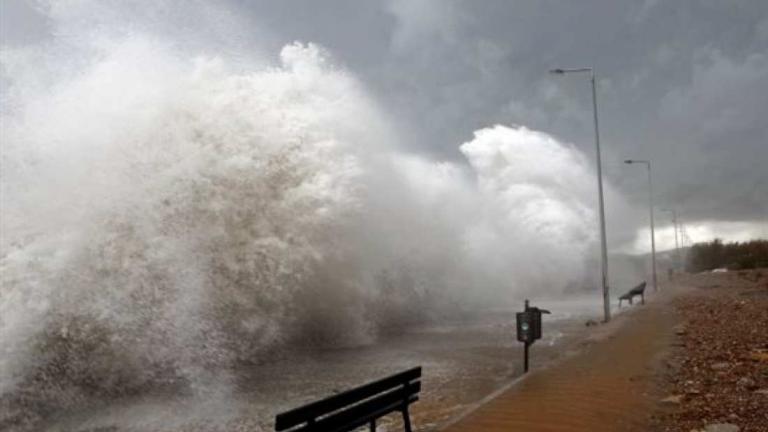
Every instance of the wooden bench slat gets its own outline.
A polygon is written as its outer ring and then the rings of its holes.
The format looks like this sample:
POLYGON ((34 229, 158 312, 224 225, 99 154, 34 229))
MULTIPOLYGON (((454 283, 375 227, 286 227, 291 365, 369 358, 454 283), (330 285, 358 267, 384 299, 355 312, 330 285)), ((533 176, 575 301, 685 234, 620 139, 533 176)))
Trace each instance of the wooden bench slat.
POLYGON ((619 299, 619 308, 623 300, 628 300, 631 305, 635 296, 640 296, 644 305, 644 293, 646 286, 646 282, 644 281, 624 294, 618 297, 619 299))
MULTIPOLYGON (((421 367, 417 367, 379 380, 300 407, 277 415, 275 422, 275 430, 281 431, 309 421, 371 397, 400 385, 414 381, 421 377, 421 367)), ((408 389, 417 388, 409 384, 408 389)))
POLYGON ((619 297, 623 298, 627 298, 630 296, 639 295, 643 294, 646 287, 646 282, 643 282, 630 290, 626 293, 619 297))
POLYGON ((388 414, 406 409, 406 406, 418 401, 418 395, 411 391, 405 392, 401 389, 369 400, 365 402, 323 418, 315 423, 302 426, 292 430, 291 432, 337 432, 354 430, 355 428, 369 424, 371 420, 380 418, 388 414))

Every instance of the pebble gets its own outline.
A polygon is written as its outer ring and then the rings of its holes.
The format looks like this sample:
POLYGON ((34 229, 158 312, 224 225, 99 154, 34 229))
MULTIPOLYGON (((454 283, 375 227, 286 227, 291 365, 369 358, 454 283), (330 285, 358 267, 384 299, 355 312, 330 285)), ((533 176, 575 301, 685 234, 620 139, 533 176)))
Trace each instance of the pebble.
POLYGON ((711 365, 710 368, 713 370, 724 370, 729 368, 730 367, 730 363, 726 362, 719 362, 711 365))
POLYGON ((755 380, 752 379, 747 377, 742 377, 737 381, 737 385, 749 389, 753 389, 757 388, 757 384, 756 384, 755 380))
POLYGON ((729 423, 720 423, 716 424, 710 424, 705 427, 704 432, 739 432, 740 428, 736 425, 729 423))
POLYGON ((680 404, 682 401, 683 396, 681 395, 672 395, 667 397, 660 400, 660 403, 667 404, 680 404))

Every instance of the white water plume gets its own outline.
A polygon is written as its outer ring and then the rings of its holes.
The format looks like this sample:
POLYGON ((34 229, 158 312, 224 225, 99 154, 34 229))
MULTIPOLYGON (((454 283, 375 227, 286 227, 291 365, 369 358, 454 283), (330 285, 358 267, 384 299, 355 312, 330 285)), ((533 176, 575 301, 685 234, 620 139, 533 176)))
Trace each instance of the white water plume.
POLYGON ((59 60, 33 50, 6 53, 3 60, 6 87, 2 112, 2 287, 0 293, 0 407, 6 410, 5 424, 24 421, 31 409, 41 416, 94 397, 116 397, 166 385, 201 392, 227 392, 236 365, 256 361, 272 350, 299 344, 357 344, 371 341, 382 330, 498 302, 510 302, 523 292, 547 290, 557 292, 584 279, 584 255, 594 242, 593 175, 579 152, 547 135, 521 127, 498 126, 477 131, 473 139, 460 147, 468 164, 435 161, 399 150, 397 130, 360 83, 314 44, 293 43, 283 47, 278 64, 244 71, 221 56, 189 56, 153 36, 132 34, 100 43, 63 72, 54 66, 59 60), (32 81, 24 74, 38 64, 57 73, 32 81))

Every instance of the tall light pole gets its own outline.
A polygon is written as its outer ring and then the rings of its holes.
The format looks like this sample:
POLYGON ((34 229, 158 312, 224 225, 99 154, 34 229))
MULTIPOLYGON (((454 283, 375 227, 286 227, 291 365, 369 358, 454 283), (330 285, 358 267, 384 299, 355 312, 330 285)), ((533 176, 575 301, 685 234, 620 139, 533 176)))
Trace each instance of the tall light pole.
POLYGON ((679 267, 681 259, 680 249, 678 237, 678 220, 677 211, 674 209, 665 209, 660 210, 672 213, 672 219, 674 231, 675 239, 675 262, 674 267, 679 267))
POLYGON ((599 202, 599 216, 601 244, 601 265, 604 312, 604 321, 609 322, 611 317, 610 310, 610 302, 608 278, 608 262, 606 232, 605 223, 604 200, 602 177, 602 170, 598 120, 597 96, 596 91, 596 78, 594 69, 590 67, 588 68, 556 69, 550 70, 550 73, 562 75, 569 73, 589 73, 591 79, 594 123, 596 152, 597 179, 599 202))
POLYGON ((647 166, 648 182, 649 211, 650 219, 651 252, 652 266, 652 274, 654 291, 658 291, 655 243, 654 215, 653 202, 652 178, 651 171, 651 162, 648 160, 625 160, 625 164, 644 164, 647 166))

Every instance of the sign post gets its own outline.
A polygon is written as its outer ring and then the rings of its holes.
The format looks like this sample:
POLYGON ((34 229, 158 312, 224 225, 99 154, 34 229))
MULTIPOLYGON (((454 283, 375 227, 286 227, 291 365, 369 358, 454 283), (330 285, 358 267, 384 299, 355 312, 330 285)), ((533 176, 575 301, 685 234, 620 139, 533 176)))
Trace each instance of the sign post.
POLYGON ((534 342, 542 337, 542 314, 550 314, 550 311, 541 309, 537 307, 530 307, 529 300, 525 299, 525 311, 516 313, 517 327, 517 340, 524 343, 524 372, 527 373, 529 368, 529 348, 534 342))

